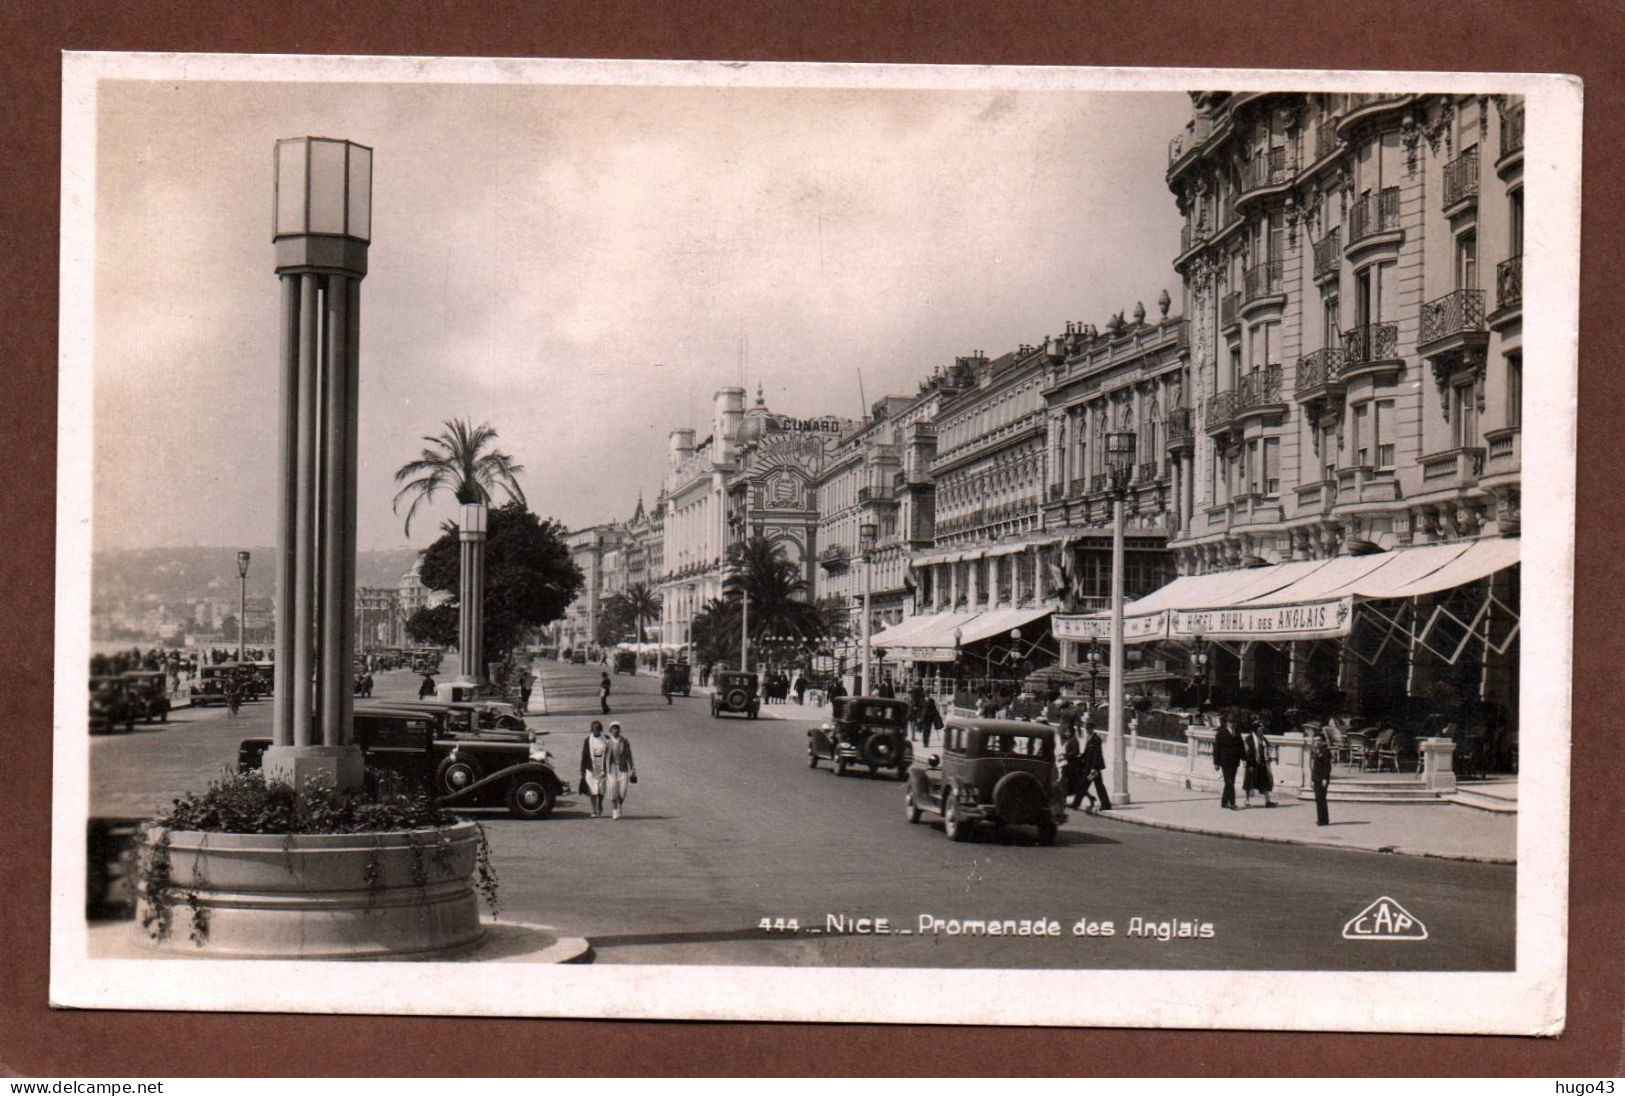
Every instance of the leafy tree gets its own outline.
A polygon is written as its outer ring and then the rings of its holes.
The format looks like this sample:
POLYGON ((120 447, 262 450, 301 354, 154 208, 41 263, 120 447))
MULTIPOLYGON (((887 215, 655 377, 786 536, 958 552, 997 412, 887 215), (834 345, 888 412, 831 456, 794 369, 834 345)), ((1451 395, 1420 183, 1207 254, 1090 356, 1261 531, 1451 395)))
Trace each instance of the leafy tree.
POLYGON ((625 641, 636 625, 635 615, 627 598, 621 594, 614 594, 600 602, 595 639, 600 646, 611 646, 625 641))
POLYGON ((474 427, 464 418, 444 421, 444 430, 439 436, 425 436, 422 440, 428 444, 417 459, 408 462, 395 472, 395 482, 402 485, 394 498, 392 508, 397 512, 403 500, 410 498, 411 504, 405 517, 405 533, 409 537, 412 518, 421 504, 432 500, 443 490, 451 492, 459 503, 490 502, 493 492, 499 488, 513 501, 524 504, 525 497, 516 477, 525 469, 504 452, 486 447, 497 440, 497 433, 488 423, 474 427))
MULTIPOLYGON (((571 557, 565 541, 566 529, 556 521, 540 519, 516 499, 491 511, 485 551, 484 616, 484 648, 490 661, 501 661, 531 631, 561 618, 584 584, 582 573, 571 557)), ((449 638, 429 642, 455 643, 460 549, 458 527, 449 524, 448 530, 425 551, 421 575, 424 586, 449 593, 452 599, 440 607, 449 623, 449 638)), ((422 609, 408 622, 419 621, 426 634, 447 636, 441 617, 429 617, 422 609)))
POLYGON ((439 604, 441 605, 420 607, 407 619, 404 626, 408 636, 415 644, 445 647, 455 645, 458 639, 458 610, 455 604, 439 604))

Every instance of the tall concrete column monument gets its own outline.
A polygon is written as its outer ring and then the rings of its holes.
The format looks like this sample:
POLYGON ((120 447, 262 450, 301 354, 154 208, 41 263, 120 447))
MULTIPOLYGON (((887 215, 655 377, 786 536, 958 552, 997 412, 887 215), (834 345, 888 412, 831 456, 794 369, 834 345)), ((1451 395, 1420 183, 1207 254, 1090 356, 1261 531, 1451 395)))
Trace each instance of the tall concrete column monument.
POLYGON ((357 788, 363 781, 362 755, 352 738, 360 296, 370 241, 372 149, 343 140, 304 137, 275 143, 273 221, 276 271, 282 283, 278 457, 279 463, 275 641, 277 674, 272 745, 262 761, 265 776, 302 788, 308 783, 357 788))

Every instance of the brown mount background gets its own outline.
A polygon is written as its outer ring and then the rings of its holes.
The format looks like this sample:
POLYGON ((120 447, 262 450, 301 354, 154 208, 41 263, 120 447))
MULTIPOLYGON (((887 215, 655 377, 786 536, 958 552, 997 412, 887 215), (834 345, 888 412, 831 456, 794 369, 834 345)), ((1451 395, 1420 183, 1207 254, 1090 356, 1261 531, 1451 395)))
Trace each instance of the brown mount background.
POLYGON ((5 808, 0 814, 4 947, 0 947, 0 1073, 40 1077, 234 1075, 441 1075, 506 1071, 522 1074, 965 1073, 1333 1074, 1615 1076, 1621 1074, 1625 962, 1625 849, 1617 697, 1625 646, 1615 487, 1625 475, 1617 440, 1625 417, 1625 377, 1608 353, 1625 344, 1619 301, 1625 135, 1616 105, 1625 101, 1625 23, 1614 0, 1385 5, 1361 2, 1307 6, 1270 0, 1043 2, 840 3, 826 0, 484 2, 316 0, 232 6, 193 1, 100 3, 0 0, 0 197, 7 211, 0 241, 0 339, 8 366, 0 429, 12 442, 12 472, 0 482, 0 507, 18 536, 0 552, 0 588, 5 594, 5 808), (61 56, 63 49, 1071 65, 1154 65, 1571 72, 1586 80, 1580 387, 1570 955, 1567 1032, 1559 1039, 1015 1029, 897 1029, 889 1026, 550 1021, 53 1011, 46 1007, 50 804, 61 56), (470 1044, 489 1051, 469 1062, 470 1044))

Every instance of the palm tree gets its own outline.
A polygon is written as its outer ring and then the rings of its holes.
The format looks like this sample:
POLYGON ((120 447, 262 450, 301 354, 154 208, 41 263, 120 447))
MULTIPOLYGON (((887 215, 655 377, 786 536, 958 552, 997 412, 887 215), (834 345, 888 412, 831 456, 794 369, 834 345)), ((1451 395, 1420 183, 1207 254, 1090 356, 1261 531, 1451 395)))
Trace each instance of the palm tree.
POLYGON ((622 595, 631 614, 635 618, 639 644, 645 641, 645 621, 658 617, 661 610, 661 600, 658 594, 648 588, 647 583, 634 583, 627 587, 622 595))
POLYGON ((823 613, 808 600, 810 588, 799 566, 787 558, 782 542, 756 536, 730 552, 731 575, 724 581, 724 597, 735 607, 744 595, 749 595, 750 634, 796 636, 807 644, 823 634, 826 624, 823 613))
POLYGON ((454 419, 443 422, 444 430, 440 435, 421 439, 428 444, 418 458, 407 462, 395 474, 395 482, 402 485, 393 500, 392 509, 397 513, 401 502, 410 496, 411 503, 405 518, 405 533, 409 538, 411 522, 419 505, 434 498, 443 490, 451 492, 459 503, 490 502, 493 491, 499 488, 511 499, 524 504, 525 498, 516 477, 526 469, 505 452, 486 447, 497 440, 497 432, 487 423, 474 427, 466 419, 454 419))

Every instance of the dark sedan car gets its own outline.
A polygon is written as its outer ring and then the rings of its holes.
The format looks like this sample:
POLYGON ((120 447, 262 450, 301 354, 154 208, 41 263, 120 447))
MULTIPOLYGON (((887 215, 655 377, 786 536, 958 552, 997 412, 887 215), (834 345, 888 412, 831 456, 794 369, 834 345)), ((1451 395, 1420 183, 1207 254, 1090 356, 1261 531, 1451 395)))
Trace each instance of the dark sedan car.
POLYGON ((714 719, 724 712, 747 715, 751 719, 758 718, 761 702, 758 690, 758 675, 754 673, 724 670, 716 673, 713 680, 714 692, 711 701, 711 714, 714 719))
POLYGON ((91 678, 89 684, 89 730, 91 734, 107 733, 119 730, 126 732, 133 731, 137 710, 130 697, 126 678, 105 676, 91 678))
POLYGON ((128 696, 136 716, 149 723, 156 721, 167 723, 171 706, 167 691, 167 675, 160 671, 127 671, 123 676, 127 683, 128 696))
POLYGON ((975 825, 985 822, 1001 828, 1008 825, 1034 825, 1040 844, 1052 845, 1066 814, 1062 787, 1056 777, 1054 729, 1026 721, 951 717, 944 728, 942 752, 909 769, 904 809, 909 822, 918 822, 925 810, 942 815, 946 835, 955 842, 968 840, 975 825))
POLYGON ((893 770, 897 779, 906 778, 913 757, 908 732, 910 706, 907 700, 849 695, 834 700, 831 721, 808 731, 809 766, 816 767, 820 759, 829 759, 836 774, 842 776, 851 764, 863 764, 872 774, 887 769, 893 770))

